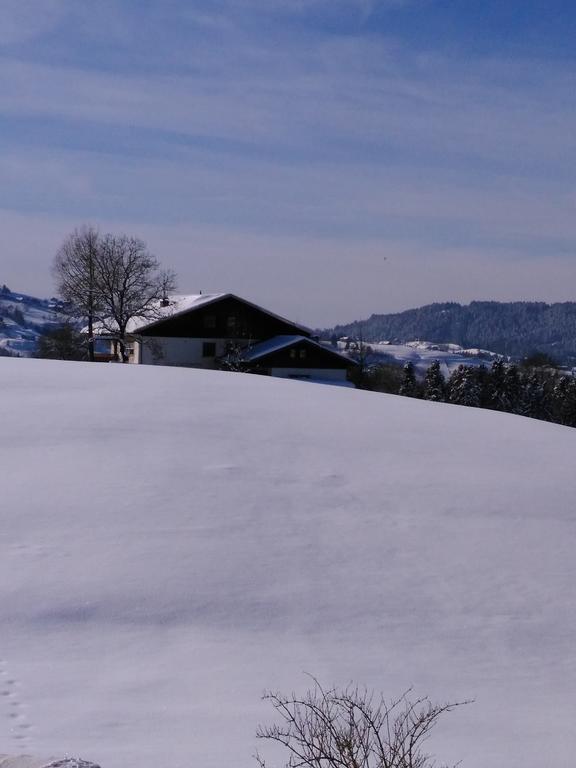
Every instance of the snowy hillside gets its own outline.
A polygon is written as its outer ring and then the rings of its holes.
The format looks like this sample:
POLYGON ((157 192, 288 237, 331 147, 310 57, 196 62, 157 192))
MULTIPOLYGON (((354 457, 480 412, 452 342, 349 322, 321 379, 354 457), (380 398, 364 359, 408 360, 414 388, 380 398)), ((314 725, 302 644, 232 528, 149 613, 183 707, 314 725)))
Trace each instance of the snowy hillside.
POLYGON ((508 415, 345 389, 225 372, 0 359, 1 560, 0 564, 0 753, 80 755, 106 768, 253 767, 254 730, 272 715, 259 696, 264 688, 304 691, 309 671, 328 683, 359 681, 396 696, 410 685, 435 700, 474 698, 475 703, 448 715, 428 744, 443 762, 462 760, 463 768, 573 768, 576 743, 573 721, 576 660, 574 600, 576 516, 574 466, 576 430, 508 415))
POLYGON ((23 294, 13 293, 4 286, 0 288, 0 354, 4 352, 16 356, 27 357, 32 355, 36 348, 37 341, 41 333, 60 324, 63 318, 57 313, 61 308, 60 301, 53 299, 40 299, 23 294))
POLYGON ((576 354, 576 302, 551 303, 519 301, 513 302, 473 301, 467 305, 461 305, 455 302, 436 303, 392 314, 374 314, 365 319, 318 332, 325 338, 348 336, 362 338, 368 342, 384 339, 402 342, 411 339, 426 339, 436 343, 451 342, 467 347, 482 347, 519 360, 537 351, 546 353, 565 365, 574 365, 576 354))
POLYGON ((100 768, 94 764, 87 762, 81 759, 71 758, 65 758, 61 759, 57 758, 40 758, 28 755, 4 755, 0 754, 0 768, 100 768))

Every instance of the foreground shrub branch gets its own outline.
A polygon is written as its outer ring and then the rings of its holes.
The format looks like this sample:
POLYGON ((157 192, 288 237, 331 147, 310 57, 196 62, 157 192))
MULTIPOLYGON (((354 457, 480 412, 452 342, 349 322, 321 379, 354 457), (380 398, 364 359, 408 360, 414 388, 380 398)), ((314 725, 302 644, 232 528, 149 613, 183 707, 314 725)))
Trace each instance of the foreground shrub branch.
MULTIPOLYGON (((350 686, 343 689, 333 688, 326 690, 314 679, 314 687, 300 698, 293 694, 287 696, 277 693, 267 692, 263 698, 271 703, 279 716, 280 723, 269 726, 259 726, 256 738, 270 740, 284 746, 289 752, 286 768, 430 768, 434 765, 431 756, 422 751, 422 745, 442 714, 468 702, 435 704, 426 697, 410 700, 408 691, 398 698, 389 702, 364 688, 350 686)), ((261 768, 266 768, 266 761, 257 753, 256 758, 261 768)))

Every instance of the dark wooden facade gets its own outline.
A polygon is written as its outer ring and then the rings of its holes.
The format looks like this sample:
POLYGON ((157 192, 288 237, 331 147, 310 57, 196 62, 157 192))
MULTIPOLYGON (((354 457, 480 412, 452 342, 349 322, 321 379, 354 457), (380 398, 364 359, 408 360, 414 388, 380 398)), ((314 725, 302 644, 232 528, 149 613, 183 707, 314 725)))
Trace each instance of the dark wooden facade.
POLYGON ((200 306, 165 319, 159 320, 138 331, 138 336, 183 338, 263 340, 280 335, 298 335, 308 337, 312 334, 309 330, 278 317, 234 296, 225 296, 200 306))

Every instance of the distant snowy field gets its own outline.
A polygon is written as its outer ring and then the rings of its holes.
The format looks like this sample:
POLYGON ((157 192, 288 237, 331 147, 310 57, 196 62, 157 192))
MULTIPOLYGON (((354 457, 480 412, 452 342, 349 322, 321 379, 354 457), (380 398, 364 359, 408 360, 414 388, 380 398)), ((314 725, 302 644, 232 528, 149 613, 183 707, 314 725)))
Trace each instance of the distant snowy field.
MULTIPOLYGON (((483 365, 490 367, 493 361, 502 356, 489 351, 475 348, 465 349, 458 345, 449 343, 439 344, 423 341, 413 341, 402 344, 393 344, 386 342, 367 342, 365 346, 370 348, 371 352, 368 356, 368 364, 389 363, 403 365, 409 362, 413 364, 418 377, 423 378, 428 368, 438 359, 442 374, 447 379, 459 365, 476 366, 483 365)), ((346 353, 348 345, 340 340, 337 345, 339 351, 346 353)))
POLYGON ((428 745, 443 762, 462 760, 463 768, 574 768, 576 663, 574 588, 576 581, 576 430, 509 415, 357 391, 238 374, 178 369, 0 359, 0 469, 1 491, 0 622, 0 752, 82 756, 107 768, 240 768, 253 765, 255 725, 269 721, 272 713, 259 697, 264 688, 303 691, 309 671, 328 684, 356 681, 396 695, 409 686, 435 700, 474 698, 476 703, 447 715, 428 745))

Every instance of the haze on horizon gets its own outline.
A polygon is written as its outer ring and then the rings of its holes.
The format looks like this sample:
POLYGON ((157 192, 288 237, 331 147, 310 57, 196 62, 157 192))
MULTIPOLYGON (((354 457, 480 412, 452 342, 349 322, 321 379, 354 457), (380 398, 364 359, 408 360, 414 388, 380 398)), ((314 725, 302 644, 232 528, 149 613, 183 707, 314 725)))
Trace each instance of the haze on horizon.
POLYGON ((46 297, 54 292, 50 271, 51 258, 68 232, 85 223, 142 237, 164 265, 177 271, 180 292, 233 291, 308 325, 325 326, 438 301, 479 299, 565 301, 576 298, 575 215, 576 108, 574 104, 576 8, 569 0, 488 0, 466 3, 449 0, 167 0, 2 0, 0 7, 0 229, 2 233, 0 282, 18 291, 46 297))

